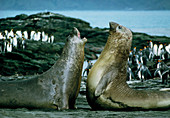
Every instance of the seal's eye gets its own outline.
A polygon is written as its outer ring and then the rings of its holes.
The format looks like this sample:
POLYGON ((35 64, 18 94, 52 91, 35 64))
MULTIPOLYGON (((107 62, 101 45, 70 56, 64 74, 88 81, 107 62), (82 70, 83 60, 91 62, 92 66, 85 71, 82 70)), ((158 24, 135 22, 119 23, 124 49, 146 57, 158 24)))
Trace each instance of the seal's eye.
POLYGON ((120 26, 118 26, 118 29, 122 29, 122 27, 120 26))

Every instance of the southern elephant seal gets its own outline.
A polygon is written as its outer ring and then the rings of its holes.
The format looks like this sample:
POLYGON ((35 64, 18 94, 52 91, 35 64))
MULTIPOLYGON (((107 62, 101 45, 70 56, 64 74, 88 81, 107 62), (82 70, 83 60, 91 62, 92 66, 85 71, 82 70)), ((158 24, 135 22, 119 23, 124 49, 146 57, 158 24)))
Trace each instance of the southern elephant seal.
POLYGON ((26 80, 10 81, 1 81, 0 84, 0 107, 3 108, 5 107, 12 108, 24 107, 29 108, 44 108, 61 109, 65 109, 74 108, 75 102, 76 99, 79 92, 80 86, 82 69, 84 60, 84 47, 87 40, 86 38, 81 39, 80 36, 80 32, 76 29, 78 28, 74 28, 67 39, 67 41, 60 57, 52 67, 47 71, 39 75, 33 76, 30 78, 26 80))
POLYGON ((87 100, 92 109, 118 110, 138 110, 159 109, 170 108, 170 92, 155 91, 139 90, 135 90, 130 88, 126 82, 127 72, 127 62, 132 41, 132 34, 130 30, 116 23, 112 22, 110 22, 110 27, 109 36, 106 44, 105 47, 100 56, 96 62, 93 66, 87 78, 87 87, 86 85, 87 93, 87 100))

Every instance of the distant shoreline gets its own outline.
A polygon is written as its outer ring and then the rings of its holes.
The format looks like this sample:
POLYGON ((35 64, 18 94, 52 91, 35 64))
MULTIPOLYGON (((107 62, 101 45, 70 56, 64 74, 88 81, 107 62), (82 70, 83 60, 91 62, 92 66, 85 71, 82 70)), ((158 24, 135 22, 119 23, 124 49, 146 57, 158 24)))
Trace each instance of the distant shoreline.
MULTIPOLYGON (((116 18, 120 16, 118 15, 114 17, 114 14, 118 12, 118 13, 122 13, 120 14, 121 16, 124 12, 128 14, 131 13, 130 15, 135 13, 135 12, 145 14, 147 15, 147 13, 149 14, 151 13, 156 14, 160 14, 158 13, 164 12, 168 14, 170 14, 170 10, 0 10, 0 19, 12 17, 14 17, 21 14, 31 15, 44 12, 51 12, 74 18, 81 19, 90 23, 91 27, 96 28, 108 28, 108 22, 110 22, 111 20, 108 21, 107 18, 104 22, 100 17, 96 22, 94 18, 90 18, 88 17, 93 17, 93 14, 90 13, 95 12, 98 18, 100 16, 97 14, 105 14, 108 12, 109 12, 111 16, 113 11, 113 21, 116 22, 117 22, 127 27, 133 31, 134 32, 141 33, 145 33, 149 35, 156 36, 165 36, 170 37, 170 27, 168 27, 168 25, 170 26, 168 23, 166 27, 159 26, 161 27, 156 27, 151 28, 149 25, 148 28, 146 26, 143 28, 134 24, 134 26, 133 25, 127 26, 126 25, 125 21, 121 20, 123 19, 118 18, 116 18), (87 14, 91 14, 92 15, 87 15, 87 14), (134 27, 135 25, 137 27, 134 27), (102 21, 102 25, 101 23, 102 21), (86 13, 87 12, 89 13, 86 13), (114 21, 115 20, 117 21, 114 21)), ((157 21, 158 23, 162 21, 160 21, 157 21)), ((125 19, 126 18, 128 20, 126 15, 125 19)), ((164 19, 161 20, 164 21, 164 20, 167 21, 164 19)), ((130 17, 132 16, 128 16, 130 17)))
MULTIPOLYGON (((108 38, 109 30, 108 28, 103 29, 101 28, 91 28, 90 23, 83 20, 71 17, 67 17, 63 15, 49 12, 42 12, 44 13, 33 14, 28 16, 26 15, 17 15, 16 17, 12 17, 4 19, 0 19, 0 32, 9 32, 12 28, 14 32, 18 31, 22 32, 26 31, 29 35, 32 31, 38 34, 42 32, 47 33, 47 36, 54 36, 54 42, 52 43, 47 42, 47 39, 45 42, 39 39, 34 39, 30 38, 31 36, 25 40, 25 45, 24 49, 20 49, 21 45, 20 47, 15 49, 11 52, 1 54, 0 58, 1 64, 0 62, 0 67, 3 68, 0 72, 0 75, 6 76, 18 74, 25 75, 31 75, 44 72, 50 68, 58 58, 62 51, 65 42, 67 37, 71 31, 73 27, 77 27, 81 33, 81 37, 86 37, 88 40, 85 47, 85 60, 93 60, 97 59, 97 54, 100 54, 104 47, 108 38)), ((133 32, 133 36, 132 47, 136 47, 137 51, 141 49, 145 46, 147 46, 149 41, 153 41, 154 44, 170 44, 170 37, 160 36, 152 36, 145 33, 137 33, 133 32)), ((17 35, 20 36, 22 35, 17 35)))

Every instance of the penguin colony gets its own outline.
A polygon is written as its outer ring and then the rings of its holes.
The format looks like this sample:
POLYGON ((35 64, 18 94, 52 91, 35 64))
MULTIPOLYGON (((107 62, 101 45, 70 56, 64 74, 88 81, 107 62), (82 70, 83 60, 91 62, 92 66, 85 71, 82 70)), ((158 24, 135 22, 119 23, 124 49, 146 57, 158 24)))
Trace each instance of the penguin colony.
POLYGON ((30 39, 28 40, 41 41, 51 43, 55 42, 54 41, 54 37, 53 35, 49 35, 43 31, 42 32, 38 31, 23 31, 19 30, 15 31, 13 29, 9 30, 11 31, 5 30, 1 32, 0 33, 0 54, 3 53, 8 52, 12 52, 13 49, 25 49, 25 40, 26 40, 30 39))
MULTIPOLYGON (((148 42, 148 46, 144 46, 144 49, 140 49, 138 52, 135 46, 130 52, 128 60, 127 75, 128 73, 127 80, 130 81, 136 79, 141 79, 139 80, 143 81, 147 79, 152 78, 155 76, 159 76, 163 83, 167 84, 168 82, 169 75, 170 71, 169 72, 170 68, 165 62, 169 62, 170 58, 170 44, 154 44, 152 41, 148 42), (150 69, 147 65, 147 62, 154 62, 156 61, 157 62, 156 71, 155 69, 154 74, 151 74, 150 69)), ((44 42, 53 43, 54 41, 54 37, 53 35, 49 35, 43 31, 42 32, 38 31, 23 31, 19 30, 15 31, 12 29, 9 31, 10 30, 5 30, 1 32, 0 33, 0 54, 2 53, 11 52, 15 49, 25 49, 25 40, 43 41, 44 42)))
POLYGON ((156 44, 156 43, 154 44, 152 41, 148 42, 148 46, 144 46, 144 49, 139 49, 139 51, 138 52, 135 46, 130 52, 128 60, 127 72, 128 76, 127 77, 127 81, 131 81, 133 79, 140 79, 142 82, 147 79, 153 78, 157 76, 159 76, 162 81, 163 84, 167 84, 168 82, 169 75, 170 71, 170 67, 168 66, 170 61, 170 44, 160 44, 162 43, 156 44), (148 66, 148 63, 154 63, 153 66, 148 66), (155 63, 156 61, 156 65, 155 63))

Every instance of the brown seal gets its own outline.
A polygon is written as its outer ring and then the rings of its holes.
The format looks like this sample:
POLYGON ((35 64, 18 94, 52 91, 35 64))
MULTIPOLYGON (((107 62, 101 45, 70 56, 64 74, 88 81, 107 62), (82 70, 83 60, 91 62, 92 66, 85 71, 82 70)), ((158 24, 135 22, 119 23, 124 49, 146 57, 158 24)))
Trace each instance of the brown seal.
POLYGON ((60 57, 52 67, 47 71, 42 74, 35 76, 33 76, 27 80, 9 81, 1 81, 0 84, 0 107, 19 108, 17 107, 36 108, 44 108, 65 109, 74 108, 75 102, 76 99, 79 92, 80 86, 82 69, 84 60, 84 47, 87 40, 86 38, 81 39, 80 36, 80 32, 76 29, 78 28, 74 28, 73 31, 67 39, 67 41, 65 45, 62 53, 60 57))
POLYGON ((88 76, 87 81, 87 100, 90 106, 94 109, 118 110, 133 110, 138 109, 142 110, 153 109, 161 109, 170 108, 170 92, 139 90, 135 90, 130 88, 126 82, 127 72, 127 62, 132 41, 132 34, 130 30, 116 23, 112 22, 110 24, 110 29, 109 33, 110 33, 106 44, 105 47, 100 56, 92 68, 88 76))

